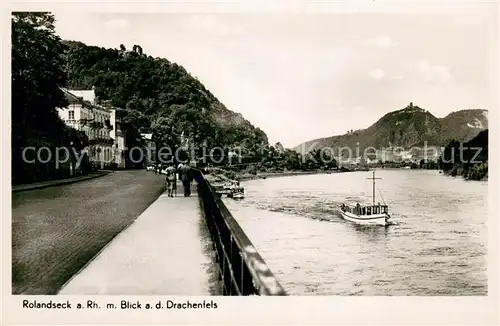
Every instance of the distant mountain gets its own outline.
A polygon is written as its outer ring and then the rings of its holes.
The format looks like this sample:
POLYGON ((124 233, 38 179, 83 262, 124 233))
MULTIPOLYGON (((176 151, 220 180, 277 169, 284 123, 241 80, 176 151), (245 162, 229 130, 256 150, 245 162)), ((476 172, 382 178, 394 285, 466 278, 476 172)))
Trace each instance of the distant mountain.
POLYGON ((300 152, 309 152, 313 150, 328 147, 335 150, 335 155, 339 155, 338 148, 347 147, 354 151, 359 148, 361 154, 366 147, 374 147, 378 149, 393 147, 401 147, 407 149, 416 146, 421 146, 425 143, 429 146, 445 146, 452 139, 464 142, 476 136, 479 132, 488 128, 488 118, 486 110, 463 110, 451 113, 443 118, 437 118, 428 111, 410 103, 406 108, 391 112, 385 115, 367 129, 349 131, 345 134, 309 141, 295 147, 294 150, 300 152))
POLYGON ((476 110, 470 109, 468 110, 462 110, 451 113, 444 118, 440 119, 442 124, 445 128, 444 133, 449 139, 455 139, 464 142, 471 139, 477 135, 480 131, 488 129, 488 110, 476 110))

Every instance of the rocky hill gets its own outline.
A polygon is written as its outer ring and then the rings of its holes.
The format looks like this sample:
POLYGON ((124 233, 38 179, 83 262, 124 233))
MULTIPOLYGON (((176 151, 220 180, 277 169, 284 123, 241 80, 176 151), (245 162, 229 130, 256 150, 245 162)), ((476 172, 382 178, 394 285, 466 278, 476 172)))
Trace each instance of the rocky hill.
POLYGON ((230 146, 252 143, 268 143, 267 136, 263 131, 255 127, 240 114, 229 110, 197 79, 189 74, 183 67, 162 58, 154 58, 145 54, 139 44, 128 50, 122 45, 117 49, 110 49, 87 45, 81 42, 65 41, 67 49, 65 54, 68 89, 88 89, 95 87, 97 97, 100 102, 106 102, 115 107, 121 108, 120 117, 126 121, 130 127, 138 132, 154 132, 162 130, 170 135, 158 135, 157 140, 161 142, 177 142, 182 130, 191 138, 201 142, 207 140, 209 145, 230 146), (164 126, 167 122, 172 126, 164 126))
POLYGON ((427 144, 427 146, 445 146, 450 140, 455 139, 462 142, 468 141, 481 131, 488 128, 487 110, 464 110, 451 113, 443 118, 438 118, 427 111, 411 103, 406 108, 386 114, 367 129, 350 131, 346 134, 313 140, 300 145, 293 149, 299 152, 329 147, 335 149, 347 147, 354 151, 358 148, 361 152, 368 147, 374 147, 378 149, 393 147, 402 147, 406 149, 427 144))
POLYGON ((488 110, 476 110, 470 109, 468 110, 462 110, 450 113, 445 117, 441 119, 441 124, 445 127, 444 132, 448 139, 455 139, 464 142, 469 140, 476 136, 480 131, 488 129, 488 110))

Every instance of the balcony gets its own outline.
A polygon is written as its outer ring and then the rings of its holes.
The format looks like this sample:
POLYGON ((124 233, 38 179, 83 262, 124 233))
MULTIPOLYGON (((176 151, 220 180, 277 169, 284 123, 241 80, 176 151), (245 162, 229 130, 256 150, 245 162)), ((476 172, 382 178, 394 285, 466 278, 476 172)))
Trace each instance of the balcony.
POLYGON ((105 138, 97 137, 99 138, 94 138, 89 140, 89 145, 108 145, 110 146, 114 144, 114 140, 110 138, 105 138))

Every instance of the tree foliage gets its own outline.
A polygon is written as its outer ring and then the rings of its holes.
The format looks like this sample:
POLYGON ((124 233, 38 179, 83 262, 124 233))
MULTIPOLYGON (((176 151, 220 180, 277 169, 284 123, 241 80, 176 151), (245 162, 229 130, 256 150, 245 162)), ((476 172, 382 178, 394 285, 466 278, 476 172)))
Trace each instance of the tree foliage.
POLYGON ((11 108, 12 126, 12 175, 14 183, 32 181, 35 177, 40 178, 50 175, 50 169, 48 165, 42 167, 24 162, 22 155, 23 149, 29 146, 38 147, 45 146, 51 148, 58 146, 68 146, 72 143, 79 148, 85 145, 87 140, 83 134, 65 126, 58 115, 57 108, 65 107, 67 102, 63 93, 59 87, 66 83, 66 76, 64 70, 64 58, 62 57, 65 47, 54 31, 54 15, 43 12, 14 12, 12 16, 12 104, 11 108), (46 172, 36 172, 41 169, 46 172))
POLYGON ((39 13, 35 12, 23 13, 13 13, 12 24, 12 122, 16 140, 22 141, 29 136, 56 140, 63 128, 63 124, 58 118, 56 108, 66 106, 67 102, 59 86, 65 84, 66 79, 63 69, 63 59, 60 55, 63 51, 63 46, 59 38, 54 31, 54 17, 47 13, 39 13))
POLYGON ((445 148, 440 161, 440 167, 444 172, 453 176, 459 175, 470 180, 481 180, 487 178, 488 174, 488 128, 487 130, 482 131, 475 137, 468 142, 462 143, 456 140, 451 140, 445 148))

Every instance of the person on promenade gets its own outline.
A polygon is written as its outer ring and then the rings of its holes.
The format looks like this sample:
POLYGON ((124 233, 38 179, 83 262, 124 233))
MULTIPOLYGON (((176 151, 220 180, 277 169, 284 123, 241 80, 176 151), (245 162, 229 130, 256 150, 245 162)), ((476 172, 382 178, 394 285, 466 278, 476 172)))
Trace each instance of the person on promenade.
POLYGON ((173 165, 169 165, 166 170, 166 182, 168 194, 169 197, 174 197, 174 192, 176 189, 176 171, 173 165))
POLYGON ((181 163, 183 162, 179 163, 177 167, 178 174, 178 178, 181 182, 182 180, 182 173, 184 165, 181 163))
POLYGON ((184 195, 185 197, 189 197, 191 193, 191 189, 192 175, 191 167, 187 164, 183 164, 181 170, 180 169, 182 184, 183 182, 184 191, 184 195))

